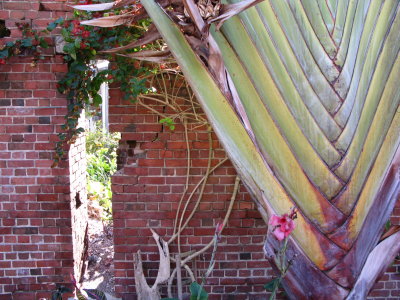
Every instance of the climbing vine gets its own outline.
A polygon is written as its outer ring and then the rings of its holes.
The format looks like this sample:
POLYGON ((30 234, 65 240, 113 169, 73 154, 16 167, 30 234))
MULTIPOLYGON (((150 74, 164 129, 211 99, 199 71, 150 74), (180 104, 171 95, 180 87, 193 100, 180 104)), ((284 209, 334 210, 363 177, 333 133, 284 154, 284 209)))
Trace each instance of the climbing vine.
MULTIPOLYGON (((102 83, 118 83, 126 99, 135 100, 138 95, 147 92, 145 76, 150 72, 155 72, 157 67, 150 65, 144 65, 138 61, 128 57, 105 52, 110 49, 122 46, 141 36, 147 29, 150 24, 148 20, 143 20, 132 26, 123 26, 108 28, 81 25, 81 21, 110 14, 101 12, 87 12, 75 11, 70 18, 60 18, 50 23, 45 30, 38 31, 33 29, 26 23, 16 24, 22 33, 23 38, 8 42, 0 48, 0 64, 6 64, 10 57, 24 54, 33 55, 32 66, 36 65, 43 57, 42 50, 48 48, 52 43, 52 39, 48 36, 56 29, 60 31, 62 39, 61 43, 65 61, 68 65, 68 72, 58 81, 57 88, 60 93, 65 94, 68 100, 68 113, 65 117, 65 123, 62 127, 63 132, 59 134, 59 140, 56 144, 54 162, 55 167, 65 154, 64 145, 68 143, 73 143, 77 137, 85 129, 78 127, 78 120, 82 110, 88 105, 99 106, 102 101, 99 90, 102 83), (96 61, 100 59, 109 60, 111 68, 99 71, 96 66, 96 61)), ((138 10, 137 5, 131 5, 112 12, 115 14, 121 14, 138 10)), ((142 47, 138 47, 125 51, 129 53, 155 48, 157 44, 153 43, 142 47)), ((90 4, 86 2, 78 4, 90 4)))

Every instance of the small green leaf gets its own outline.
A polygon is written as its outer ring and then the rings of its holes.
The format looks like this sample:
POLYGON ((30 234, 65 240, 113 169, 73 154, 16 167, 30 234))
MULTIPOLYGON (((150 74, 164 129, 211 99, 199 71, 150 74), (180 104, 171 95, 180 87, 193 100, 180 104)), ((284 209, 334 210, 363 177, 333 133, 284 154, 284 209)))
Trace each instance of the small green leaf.
POLYGON ((48 48, 49 46, 45 39, 41 38, 40 41, 40 46, 43 48, 48 48))
POLYGON ((390 218, 386 223, 385 226, 385 230, 388 231, 392 225, 391 222, 390 218))
POLYGON ((81 46, 82 39, 80 38, 76 38, 74 41, 75 48, 79 49, 81 46))
POLYGON ((76 131, 78 134, 81 133, 85 132, 85 129, 81 127, 79 129, 78 127, 76 131))
POLYGON ((270 292, 272 292, 274 290, 275 284, 279 283, 278 282, 278 278, 276 278, 268 282, 264 285, 264 289, 270 292))
POLYGON ((54 30, 56 27, 64 22, 64 18, 61 17, 59 18, 53 22, 51 23, 47 26, 47 30, 50 31, 54 30))
POLYGON ((71 52, 70 55, 75 61, 77 59, 75 50, 74 52, 71 52))
POLYGON ((49 31, 53 31, 57 26, 56 22, 54 22, 50 23, 47 27, 48 32, 49 31))
POLYGON ((64 45, 63 50, 64 52, 69 54, 73 51, 75 51, 74 48, 74 44, 70 43, 68 43, 64 45))
POLYGON ((9 52, 7 48, 1 51, 0 52, 0 58, 7 58, 9 54, 9 52))
POLYGON ((208 294, 201 285, 200 285, 196 282, 192 282, 192 283, 190 286, 190 291, 191 293, 190 300, 199 300, 197 299, 203 300, 207 300, 208 298, 208 294), (198 299, 198 295, 200 294, 200 296, 198 299))
POLYGON ((93 98, 93 104, 96 106, 100 105, 102 103, 102 99, 100 95, 98 94, 96 94, 93 98))
POLYGON ((70 34, 66 28, 62 28, 61 33, 63 37, 66 41, 70 39, 70 34))
POLYGON ((31 47, 32 45, 32 39, 28 38, 24 38, 26 39, 21 40, 21 45, 24 47, 31 47))

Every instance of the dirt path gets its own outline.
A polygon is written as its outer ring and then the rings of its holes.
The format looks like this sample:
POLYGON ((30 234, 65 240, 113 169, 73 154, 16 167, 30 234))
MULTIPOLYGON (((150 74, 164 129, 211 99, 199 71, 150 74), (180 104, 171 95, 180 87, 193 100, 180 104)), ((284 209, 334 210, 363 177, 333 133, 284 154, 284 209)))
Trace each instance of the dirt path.
POLYGON ((112 223, 106 223, 97 218, 89 218, 89 223, 88 236, 89 240, 87 268, 84 277, 82 288, 89 289, 97 289, 107 293, 115 297, 114 284, 114 270, 113 255, 114 251, 113 238, 113 230, 112 223))

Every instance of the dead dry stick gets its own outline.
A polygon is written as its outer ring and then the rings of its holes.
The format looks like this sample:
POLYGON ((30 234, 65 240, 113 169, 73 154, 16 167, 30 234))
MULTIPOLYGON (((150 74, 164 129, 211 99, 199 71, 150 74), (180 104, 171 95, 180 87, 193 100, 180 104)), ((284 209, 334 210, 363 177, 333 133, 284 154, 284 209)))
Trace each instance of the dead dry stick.
POLYGON ((152 231, 153 237, 158 247, 159 252, 160 256, 160 260, 158 272, 156 280, 153 286, 150 288, 143 273, 143 268, 140 249, 134 256, 134 268, 136 291, 138 296, 138 300, 159 300, 160 298, 159 288, 158 285, 163 283, 167 281, 170 276, 170 258, 168 244, 163 240, 159 236, 154 230, 150 229, 152 231))

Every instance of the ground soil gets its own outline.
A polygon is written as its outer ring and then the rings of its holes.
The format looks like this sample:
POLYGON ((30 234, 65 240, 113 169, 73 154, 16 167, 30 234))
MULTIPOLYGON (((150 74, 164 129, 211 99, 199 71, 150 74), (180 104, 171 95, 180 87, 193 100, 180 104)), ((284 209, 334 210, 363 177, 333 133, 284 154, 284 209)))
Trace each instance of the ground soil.
POLYGON ((113 255, 114 251, 113 238, 113 229, 112 222, 106 221, 102 221, 100 217, 91 215, 89 219, 89 223, 88 236, 89 240, 88 253, 88 258, 86 262, 87 267, 84 276, 82 284, 82 288, 87 289, 97 289, 115 297, 114 284, 114 270, 113 255))

